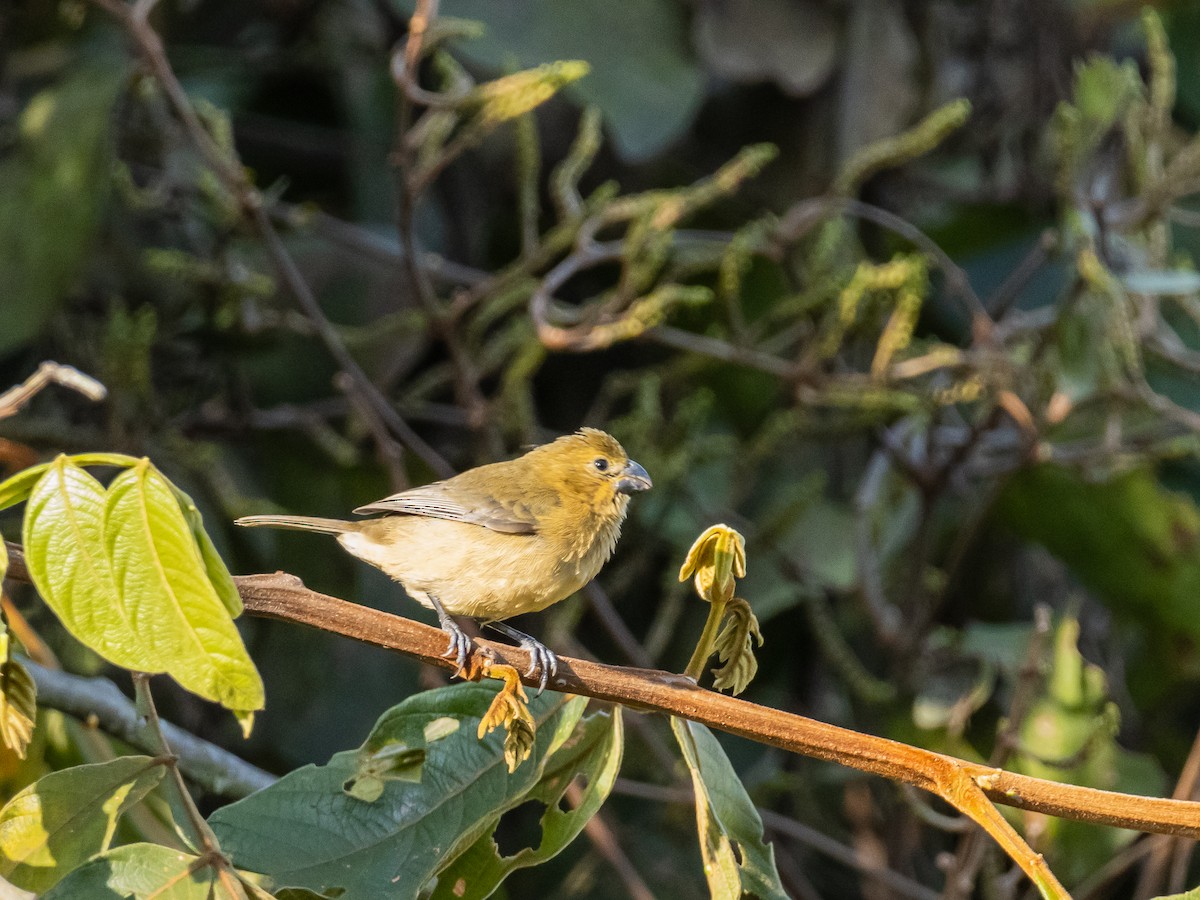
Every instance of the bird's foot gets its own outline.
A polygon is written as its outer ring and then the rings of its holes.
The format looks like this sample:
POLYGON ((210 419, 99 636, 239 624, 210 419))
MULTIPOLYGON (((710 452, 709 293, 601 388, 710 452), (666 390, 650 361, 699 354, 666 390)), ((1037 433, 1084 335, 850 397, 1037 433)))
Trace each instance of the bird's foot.
POLYGON ((545 690, 549 679, 557 674, 558 666, 557 656, 543 644, 532 637, 503 622, 489 622, 488 626, 517 642, 519 646, 530 654, 530 664, 525 674, 529 678, 537 677, 539 685, 538 696, 545 690))
POLYGON ((448 649, 441 657, 455 661, 456 668, 454 675, 465 676, 467 659, 472 649, 472 641, 453 621, 448 620, 442 623, 442 630, 447 634, 449 641, 448 649))
POLYGON ((526 674, 530 678, 537 676, 539 681, 538 696, 542 694, 547 685, 549 678, 557 674, 558 662, 556 654, 543 644, 529 636, 519 641, 519 646, 530 652, 531 662, 526 674))
POLYGON ((447 651, 441 657, 454 660, 456 667, 455 676, 467 678, 467 669, 466 664, 473 647, 472 641, 461 629, 449 614, 437 597, 431 594, 426 595, 438 618, 441 629, 446 633, 449 639, 449 645, 447 651))

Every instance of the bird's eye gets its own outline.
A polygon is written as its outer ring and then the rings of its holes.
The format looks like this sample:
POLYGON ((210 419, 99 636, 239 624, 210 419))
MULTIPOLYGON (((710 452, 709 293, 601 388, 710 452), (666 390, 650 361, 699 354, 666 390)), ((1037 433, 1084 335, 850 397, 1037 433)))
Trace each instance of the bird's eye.
POLYGON ((594 460, 593 464, 596 469, 601 472, 607 471, 609 467, 609 461, 604 458, 598 458, 594 460))

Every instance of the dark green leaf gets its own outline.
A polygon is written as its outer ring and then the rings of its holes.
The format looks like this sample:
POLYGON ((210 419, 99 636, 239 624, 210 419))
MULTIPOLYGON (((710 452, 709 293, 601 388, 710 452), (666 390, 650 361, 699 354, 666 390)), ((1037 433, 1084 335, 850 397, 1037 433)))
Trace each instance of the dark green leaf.
POLYGON ((604 802, 620 769, 624 741, 619 707, 614 707, 611 713, 597 713, 588 718, 562 748, 550 758, 540 781, 525 797, 545 804, 546 810, 541 819, 541 842, 535 847, 526 847, 510 855, 502 855, 490 829, 439 874, 432 900, 453 900, 489 897, 512 870, 540 864, 555 856, 573 840, 604 802), (581 775, 586 782, 581 803, 568 811, 560 808, 559 803, 571 782, 581 775))
POLYGON ((702 856, 712 898, 716 900, 739 900, 746 892, 763 900, 787 900, 774 861, 773 847, 763 841, 763 825, 758 812, 719 743, 704 725, 672 717, 672 727, 691 773, 696 802, 696 816, 702 856))
POLYGON ((246 900, 246 894, 241 885, 230 878, 222 879, 214 865, 202 862, 200 858, 188 853, 153 844, 140 843, 120 847, 94 859, 74 871, 43 896, 43 900, 165 900, 246 900))
POLYGON ((13 797, 0 812, 0 874, 20 887, 42 893, 92 856, 109 848, 119 815, 142 799, 163 778, 165 767, 146 756, 128 756, 103 763, 80 766, 48 774, 13 797))
MULTIPOLYGON (((499 730, 480 742, 475 733, 497 690, 489 684, 461 684, 416 695, 383 714, 360 751, 337 753, 326 766, 310 766, 291 773, 271 787, 215 812, 210 821, 222 845, 239 867, 268 875, 276 887, 303 887, 329 894, 340 888, 343 900, 414 897, 441 866, 488 833, 503 812, 519 804, 538 784, 549 761, 573 732, 586 701, 548 693, 529 704, 538 729, 531 758, 509 775, 503 756, 503 735, 499 730), (348 795, 342 787, 358 774, 363 759, 378 756, 394 745, 426 751, 420 782, 388 779, 378 797, 369 802, 348 795), (425 728, 449 716, 462 724, 453 732, 427 742, 425 728)), ((434 728, 435 737, 446 730, 434 728)))

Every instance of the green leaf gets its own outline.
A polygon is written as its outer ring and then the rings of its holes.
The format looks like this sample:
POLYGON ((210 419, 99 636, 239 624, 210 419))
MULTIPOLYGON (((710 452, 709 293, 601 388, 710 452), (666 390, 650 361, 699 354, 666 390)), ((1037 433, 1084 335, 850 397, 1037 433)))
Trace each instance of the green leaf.
POLYGON ((538 800, 545 804, 546 810, 541 819, 541 842, 535 847, 526 847, 511 855, 503 856, 494 840, 493 830, 498 821, 460 856, 438 874, 438 883, 431 900, 457 900, 489 897, 512 870, 540 864, 552 858, 576 838, 587 822, 599 809, 607 797, 620 769, 623 747, 623 735, 620 707, 613 707, 611 712, 597 713, 587 718, 566 744, 550 758, 540 781, 526 796, 525 800, 538 800), (577 807, 565 812, 558 804, 576 776, 583 776, 586 782, 582 799, 577 807))
MULTIPOLYGON (((38 479, 55 463, 44 463, 27 468, 0 483, 0 511, 27 500, 38 479)), ((136 458, 114 453, 87 453, 66 457, 77 466, 107 466, 126 467, 138 464, 136 458)))
POLYGON ((0 294, 4 307, 4 322, 0 332, 0 354, 19 346, 40 332, 57 309, 87 259, 109 194, 111 158, 109 135, 113 103, 126 79, 127 67, 116 60, 73 68, 75 73, 57 85, 33 96, 19 118, 16 149, 0 162, 0 294))
POLYGON ((105 515, 105 539, 119 588, 148 662, 157 665, 141 671, 166 671, 190 691, 238 712, 263 708, 264 692, 262 682, 229 615, 227 604, 210 579, 205 560, 169 482, 146 459, 117 477, 109 487, 105 515))
POLYGON ((173 484, 170 485, 199 549, 208 578, 229 614, 236 618, 244 610, 241 597, 227 567, 217 551, 203 524, 203 518, 191 497, 173 484))
MULTIPOLYGON (((672 0, 625 0, 616 4, 600 0, 528 0, 518 3, 489 0, 444 0, 439 9, 439 15, 482 21, 486 26, 484 37, 454 46, 454 53, 477 66, 497 72, 569 59, 586 61, 591 73, 565 91, 582 105, 599 107, 609 127, 618 152, 629 161, 643 160, 661 152, 688 128, 704 97, 704 75, 691 53, 684 10, 672 0)), ((412 12, 412 0, 395 0, 404 11, 412 12)))
POLYGON ((787 900, 774 861, 773 847, 763 841, 763 826, 759 814, 719 743, 704 725, 673 717, 670 722, 691 773, 695 795, 697 824, 705 871, 713 900, 739 900, 745 892, 764 900, 787 900))
MULTIPOLYGON (((146 661, 106 550, 104 538, 105 491, 101 484, 66 457, 61 456, 48 466, 29 497, 23 532, 27 567, 41 596, 73 635, 114 664, 136 670, 146 661)), ((146 671, 158 671, 155 665, 146 671)))
POLYGON ((1153 898, 1153 900, 1200 900, 1200 886, 1187 892, 1169 895, 1164 895, 1153 898))
POLYGON ((309 766, 290 773, 274 785, 216 812, 209 820, 223 847, 238 867, 268 875, 276 887, 302 887, 339 896, 343 900, 415 897, 441 866, 490 832, 503 812, 520 804, 541 779, 549 761, 574 731, 586 701, 548 693, 528 705, 538 728, 531 758, 509 775, 503 756, 503 735, 498 731, 481 741, 475 733, 498 688, 489 684, 460 684, 416 695, 383 714, 360 750, 338 753, 324 767, 309 766), (363 757, 377 757, 393 745, 426 752, 420 781, 387 780, 378 798, 368 802, 349 796, 342 787, 358 773, 363 757), (459 720, 461 727, 449 735, 440 723, 430 730, 439 739, 427 742, 425 728, 447 717, 459 720))
POLYGON ((714 649, 722 666, 712 669, 714 677, 713 688, 718 691, 728 688, 733 695, 740 695, 753 679, 759 667, 754 653, 754 643, 761 647, 764 641, 757 619, 748 602, 742 598, 735 597, 728 605, 724 622, 714 644, 714 649))
POLYGON ((121 847, 104 854, 73 871, 54 888, 43 896, 43 900, 171 900, 246 900, 246 894, 241 885, 230 877, 222 879, 216 866, 188 853, 153 844, 139 843, 121 847))
POLYGON ((167 480, 143 459, 117 477, 108 491, 69 459, 62 457, 52 463, 31 494, 25 519, 24 538, 31 575, 42 596, 74 636, 113 663, 138 671, 170 674, 186 688, 239 712, 263 707, 263 686, 217 589, 209 579, 202 552, 167 480))
POLYGON ((19 887, 41 894, 92 856, 108 849, 120 815, 140 800, 161 781, 166 767, 146 756, 127 756, 103 763, 79 766, 48 774, 13 797, 0 811, 0 874, 19 887))

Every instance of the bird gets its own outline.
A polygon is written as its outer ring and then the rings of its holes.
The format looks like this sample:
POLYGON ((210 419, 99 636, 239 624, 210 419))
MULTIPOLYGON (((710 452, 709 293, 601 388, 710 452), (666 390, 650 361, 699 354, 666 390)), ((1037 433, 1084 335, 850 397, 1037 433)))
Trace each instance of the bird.
POLYGON ((593 579, 614 552, 632 495, 653 487, 646 469, 630 458, 617 440, 602 430, 586 427, 532 449, 515 459, 478 466, 447 479, 406 490, 354 509, 357 515, 380 514, 360 521, 288 515, 252 515, 234 520, 241 527, 269 527, 334 534, 342 547, 353 556, 376 567, 398 582, 412 599, 435 612, 450 644, 443 658, 454 659, 458 676, 463 674, 472 643, 452 617, 474 618, 509 638, 531 654, 527 677, 538 677, 539 695, 558 668, 557 657, 547 646, 502 621, 515 615, 538 612, 568 597, 593 579))

